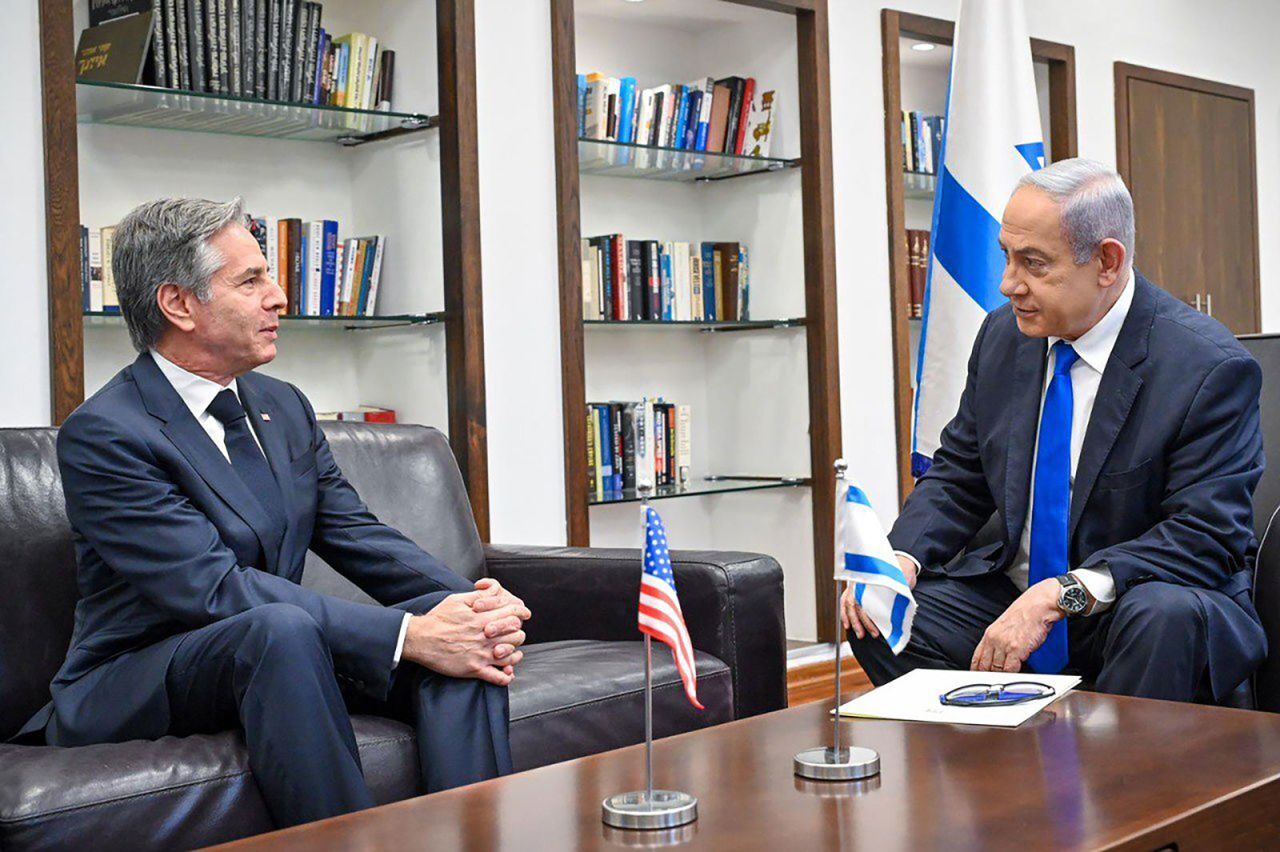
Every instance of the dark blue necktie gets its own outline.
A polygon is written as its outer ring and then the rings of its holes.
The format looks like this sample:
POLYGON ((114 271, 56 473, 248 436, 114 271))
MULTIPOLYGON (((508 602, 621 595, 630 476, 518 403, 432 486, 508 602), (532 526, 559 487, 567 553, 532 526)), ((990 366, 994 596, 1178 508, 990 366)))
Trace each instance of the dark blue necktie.
MULTIPOLYGON (((1054 344, 1054 373, 1045 396, 1040 423, 1034 482, 1028 586, 1065 573, 1068 569, 1068 524, 1070 501, 1070 464, 1073 398, 1070 370, 1079 356, 1067 342, 1060 341, 1054 344)), ((1054 623, 1044 644, 1030 655, 1028 663, 1036 672, 1049 674, 1061 672, 1069 660, 1066 618, 1054 623)))
POLYGON ((218 393, 206 410, 225 427, 225 445, 234 471, 276 523, 282 523, 286 517, 278 484, 263 453, 252 434, 246 412, 237 396, 231 389, 227 388, 218 393))

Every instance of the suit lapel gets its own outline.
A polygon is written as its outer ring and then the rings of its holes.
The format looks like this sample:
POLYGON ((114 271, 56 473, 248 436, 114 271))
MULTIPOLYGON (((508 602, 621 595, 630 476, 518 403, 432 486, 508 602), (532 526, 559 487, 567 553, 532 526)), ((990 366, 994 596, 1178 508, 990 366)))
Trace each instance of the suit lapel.
POLYGON ((263 550, 268 570, 275 571, 279 553, 279 532, 260 504, 198 422, 148 353, 142 353, 133 365, 133 377, 149 413, 166 422, 161 430, 208 485, 254 532, 263 550))
POLYGON ((1069 519, 1068 543, 1072 540, 1085 506, 1100 473, 1126 421, 1143 383, 1142 378, 1131 369, 1146 358, 1154 314, 1155 302, 1151 284, 1135 271, 1131 286, 1135 287, 1133 300, 1102 377, 1082 446, 1073 483, 1069 519))
POLYGON ((1014 367, 1014 381, 1009 395, 1008 410, 1009 433, 1007 443, 1005 517, 1009 546, 1005 553, 1015 553, 1029 506, 1030 478, 1046 364, 1046 340, 1019 335, 1014 367))

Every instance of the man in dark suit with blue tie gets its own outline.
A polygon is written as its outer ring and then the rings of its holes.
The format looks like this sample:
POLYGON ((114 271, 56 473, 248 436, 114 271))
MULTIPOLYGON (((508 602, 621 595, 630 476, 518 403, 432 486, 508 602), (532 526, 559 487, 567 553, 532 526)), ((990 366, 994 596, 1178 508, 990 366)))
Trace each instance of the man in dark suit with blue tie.
POLYGON ((1007 260, 1000 290, 1011 302, 988 315, 976 338, 957 414, 945 429, 930 471, 917 482, 889 536, 918 605, 909 645, 895 658, 848 590, 840 604, 854 653, 876 685, 917 667, 1046 673, 1075 671, 1106 692, 1176 700, 1222 699, 1254 671, 1266 654, 1265 638, 1250 598, 1254 541, 1251 498, 1265 464, 1259 426, 1260 367, 1224 327, 1158 288, 1133 269, 1134 225, 1132 199, 1119 176, 1099 163, 1074 158, 1024 176, 1006 207, 998 236, 1007 260), (973 541, 989 521, 993 541, 973 541))
POLYGON ((279 314, 286 304, 238 204, 166 198, 136 208, 117 227, 113 265, 124 319, 139 356, 69 417, 58 434, 58 459, 78 557, 80 594, 68 656, 51 685, 52 702, 26 726, 59 747, 242 728, 256 782, 275 821, 282 827, 372 806, 348 715, 347 700, 415 725, 426 793, 510 772, 507 687, 519 663, 528 609, 493 580, 466 581, 370 513, 338 469, 308 400, 294 386, 252 371, 275 358, 279 314), (380 602, 373 606, 330 597, 298 585, 309 548, 380 602))

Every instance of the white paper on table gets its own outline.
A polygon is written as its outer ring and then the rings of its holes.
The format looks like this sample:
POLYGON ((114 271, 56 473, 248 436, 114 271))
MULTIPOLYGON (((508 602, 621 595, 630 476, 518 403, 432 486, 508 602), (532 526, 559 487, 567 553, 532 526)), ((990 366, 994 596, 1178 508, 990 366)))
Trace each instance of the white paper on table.
POLYGON ((916 669, 839 707, 841 716, 1006 727, 1017 727, 1079 684, 1081 677, 1069 675, 1042 675, 1031 673, 1004 673, 916 669), (1012 705, 993 707, 960 707, 941 704, 940 696, 955 688, 972 684, 1002 684, 1028 681, 1045 684, 1054 688, 1055 693, 1045 698, 1012 705))

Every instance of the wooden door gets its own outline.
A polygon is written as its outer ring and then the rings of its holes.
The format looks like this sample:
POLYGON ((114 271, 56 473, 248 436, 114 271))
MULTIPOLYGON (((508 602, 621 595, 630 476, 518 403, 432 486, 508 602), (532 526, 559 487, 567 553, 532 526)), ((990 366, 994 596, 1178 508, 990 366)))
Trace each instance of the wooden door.
POLYGON ((1118 169, 1133 194, 1136 223, 1135 264, 1147 277, 1190 304, 1222 321, 1234 334, 1257 332, 1260 327, 1254 112, 1254 91, 1117 62, 1115 68, 1118 169))

